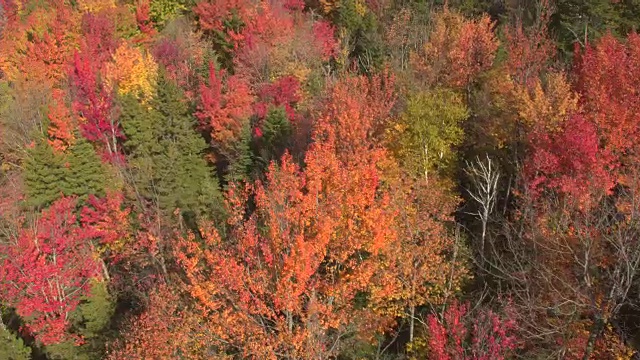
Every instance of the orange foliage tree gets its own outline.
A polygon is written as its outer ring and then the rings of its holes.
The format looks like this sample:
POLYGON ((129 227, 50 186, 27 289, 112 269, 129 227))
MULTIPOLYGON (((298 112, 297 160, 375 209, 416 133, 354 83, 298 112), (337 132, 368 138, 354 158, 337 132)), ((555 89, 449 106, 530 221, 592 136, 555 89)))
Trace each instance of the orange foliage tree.
POLYGON ((489 69, 493 64, 499 44, 493 30, 494 24, 486 14, 478 20, 469 20, 459 13, 453 12, 446 9, 442 12, 435 14, 433 29, 428 40, 422 49, 412 55, 412 61, 418 75, 429 85, 439 84, 454 88, 465 88, 470 83, 481 73, 489 69))
POLYGON ((418 311, 421 306, 445 304, 460 291, 461 282, 467 275, 464 259, 454 237, 447 228, 446 224, 452 222, 452 218, 458 199, 448 194, 433 181, 428 185, 420 178, 414 178, 404 173, 403 180, 393 185, 392 196, 398 214, 396 221, 399 241, 391 258, 394 259, 393 272, 397 286, 392 293, 388 294, 379 299, 379 307, 393 315, 408 320, 409 328, 409 341, 413 341, 416 330, 416 323, 420 316, 418 311))
POLYGON ((215 342, 219 350, 240 351, 243 356, 271 359, 280 356, 314 358, 338 353, 343 344, 342 337, 349 334, 372 335, 390 319, 375 310, 375 300, 394 293, 396 286, 392 271, 393 260, 389 258, 398 241, 395 219, 397 214, 388 192, 381 187, 381 170, 386 160, 385 151, 373 141, 373 125, 389 111, 392 101, 374 103, 361 101, 372 98, 367 93, 368 80, 352 79, 335 86, 325 114, 318 121, 314 137, 315 142, 305 159, 305 171, 301 170, 289 155, 285 155, 279 165, 271 164, 265 183, 258 182, 242 190, 233 186, 228 194, 230 241, 223 241, 218 231, 209 226, 201 229, 202 243, 192 236, 182 240, 177 250, 177 256, 185 272, 189 291, 207 317, 211 330, 220 340, 215 342), (248 214, 245 206, 251 201, 256 208, 248 214))
POLYGON ((134 360, 179 358, 184 359, 202 359, 204 351, 200 351, 207 343, 205 335, 198 332, 200 327, 194 313, 183 307, 179 294, 166 284, 162 284, 150 294, 145 310, 142 314, 132 317, 128 322, 123 341, 111 344, 111 348, 106 359, 111 360, 129 359, 134 360))
POLYGON ((74 142, 74 129, 75 127, 72 116, 71 111, 67 105, 65 99, 65 95, 64 91, 57 89, 53 89, 52 94, 53 100, 50 105, 48 114, 49 124, 48 128, 49 142, 52 147, 55 151, 63 151, 74 142))
POLYGON ((9 22, 3 30, 3 36, 0 42, 0 67, 8 78, 14 80, 19 77, 24 76, 31 80, 38 82, 46 82, 54 86, 66 76, 66 66, 72 57, 78 41, 80 18, 79 13, 73 11, 60 0, 49 0, 40 5, 29 4, 34 10, 19 9, 18 16, 8 18, 9 22))
POLYGON ((204 226, 199 233, 181 239, 175 254, 185 273, 187 288, 206 318, 214 339, 214 351, 238 353, 243 356, 270 359, 285 357, 298 358, 319 358, 336 355, 347 346, 346 338, 354 336, 360 341, 372 341, 374 335, 390 328, 396 316, 415 316, 415 308, 430 301, 442 301, 448 293, 447 285, 456 286, 461 274, 447 262, 445 253, 453 244, 443 225, 454 203, 430 188, 424 199, 412 195, 412 187, 398 178, 399 172, 379 140, 395 100, 391 77, 376 76, 372 79, 351 78, 340 81, 332 89, 324 109, 316 123, 313 144, 305 157, 304 170, 286 153, 280 161, 269 166, 265 181, 239 187, 233 184, 227 194, 229 240, 224 238, 214 226, 204 226))
POLYGON ((561 73, 550 73, 544 78, 544 82, 537 76, 531 80, 529 87, 518 86, 514 87, 513 95, 516 105, 516 110, 522 124, 530 129, 535 128, 544 129, 550 132, 558 132, 566 121, 570 116, 579 112, 579 96, 573 89, 565 74, 561 73))

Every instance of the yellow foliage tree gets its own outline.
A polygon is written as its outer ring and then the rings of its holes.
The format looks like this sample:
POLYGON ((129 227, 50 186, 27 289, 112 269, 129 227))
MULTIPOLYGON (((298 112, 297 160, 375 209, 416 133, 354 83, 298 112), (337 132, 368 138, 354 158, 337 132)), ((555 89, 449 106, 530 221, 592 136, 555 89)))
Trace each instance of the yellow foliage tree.
POLYGON ((323 12, 325 15, 330 14, 336 11, 340 5, 340 1, 338 0, 320 0, 320 4, 323 12))
POLYGON ((106 69, 106 77, 107 83, 110 88, 117 88, 118 93, 122 95, 127 94, 133 94, 143 102, 150 99, 153 95, 157 79, 158 66, 150 54, 144 54, 138 49, 125 42, 115 52, 111 63, 107 64, 106 69))
POLYGON ((445 176, 455 155, 454 147, 462 142, 464 134, 461 125, 468 115, 468 110, 464 103, 462 96, 455 92, 447 89, 436 89, 411 95, 408 100, 406 112, 389 130, 389 147, 405 169, 413 175, 422 176, 427 180, 432 172, 445 176))
POLYGON ((111 9, 116 7, 115 0, 79 0, 78 3, 79 9, 84 12, 96 13, 106 9, 111 9))
POLYGON ((552 73, 547 77, 545 85, 538 77, 535 81, 531 89, 524 86, 518 86, 514 88, 514 94, 519 117, 526 126, 541 125, 552 131, 560 129, 560 126, 568 116, 578 111, 578 96, 571 90, 571 86, 568 82, 565 75, 561 73, 552 73))

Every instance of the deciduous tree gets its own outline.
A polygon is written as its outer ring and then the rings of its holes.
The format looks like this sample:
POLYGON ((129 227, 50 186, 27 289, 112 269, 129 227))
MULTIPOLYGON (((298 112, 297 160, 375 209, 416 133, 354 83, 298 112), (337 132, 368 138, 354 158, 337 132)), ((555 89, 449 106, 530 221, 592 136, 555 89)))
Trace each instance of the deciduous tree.
POLYGON ((463 137, 462 123, 468 116, 468 111, 460 95, 444 88, 413 94, 408 100, 406 112, 392 129, 390 144, 403 166, 413 174, 423 176, 425 181, 429 181, 429 174, 447 175, 455 155, 455 146, 461 144, 463 137))
POLYGON ((225 70, 218 71, 214 68, 214 64, 210 62, 208 84, 200 84, 200 102, 199 109, 195 114, 202 126, 210 132, 213 146, 227 156, 232 155, 233 144, 239 140, 243 127, 248 123, 252 110, 253 97, 247 82, 237 75, 226 76, 225 70))
POLYGON ((413 176, 402 172, 404 179, 393 179, 387 176, 386 181, 391 184, 390 189, 394 205, 398 212, 395 220, 399 241, 389 258, 394 263, 387 271, 393 274, 396 285, 393 290, 376 299, 376 307, 408 321, 409 341, 413 341, 422 317, 421 310, 425 306, 435 306, 446 303, 458 292, 462 283, 467 278, 467 271, 461 243, 447 227, 452 221, 452 215, 458 202, 457 198, 447 193, 447 188, 434 181, 426 185, 422 178, 413 176))
POLYGON ((522 17, 517 18, 513 24, 506 25, 504 29, 505 39, 505 49, 507 53, 507 59, 505 63, 507 71, 513 81, 519 86, 523 86, 528 87, 535 83, 541 73, 547 70, 547 66, 554 54, 555 49, 548 33, 548 27, 552 10, 551 5, 548 0, 543 0, 535 4, 535 19, 533 24, 527 27, 522 22, 522 17))
POLYGON ((365 339, 383 329, 390 319, 375 311, 370 300, 385 296, 393 285, 393 276, 384 270, 391 265, 386 257, 398 242, 394 221, 396 214, 389 194, 380 188, 380 170, 385 158, 383 148, 371 142, 374 138, 373 125, 384 120, 390 104, 381 102, 375 110, 358 101, 381 92, 380 82, 355 79, 338 84, 334 90, 325 115, 319 120, 315 135, 316 141, 307 155, 304 173, 289 155, 285 155, 279 165, 271 163, 265 183, 258 182, 247 188, 231 188, 227 201, 229 209, 232 242, 224 241, 214 227, 205 227, 200 231, 205 242, 201 244, 192 236, 182 240, 177 251, 178 258, 186 274, 190 292, 209 320, 211 330, 220 340, 214 343, 221 349, 232 350, 236 347, 244 356, 265 358, 290 357, 316 357, 337 354, 342 345, 341 338, 351 332, 365 339), (249 197, 255 205, 253 212, 245 213, 249 197))
POLYGON ((591 191, 599 190, 606 192, 612 189, 614 184, 609 171, 613 168, 613 160, 607 150, 600 147, 597 133, 594 125, 590 123, 581 115, 573 115, 563 124, 561 132, 555 134, 543 129, 537 129, 532 132, 529 140, 532 145, 531 157, 525 166, 524 172, 530 181, 529 185, 534 194, 538 194, 545 189, 553 189, 587 205, 591 196, 591 191))
POLYGON ((99 75, 99 68, 88 53, 75 53, 72 70, 69 75, 74 97, 73 105, 74 112, 80 117, 79 126, 84 137, 91 141, 96 142, 102 146, 105 152, 113 158, 117 158, 119 151, 119 143, 124 137, 117 117, 113 112, 113 95, 99 75))
POLYGON ((122 341, 112 343, 107 359, 118 360, 123 359, 140 360, 173 358, 178 357, 184 359, 204 359, 213 355, 209 348, 211 344, 206 331, 206 325, 187 306, 182 300, 179 293, 166 284, 162 284, 151 292, 143 313, 129 319, 122 341))
POLYGON ((429 341, 430 349, 429 358, 436 360, 470 359, 477 360, 487 360, 491 359, 502 360, 508 358, 518 347, 517 339, 514 334, 516 324, 514 320, 488 310, 481 311, 475 316, 469 314, 469 305, 460 305, 456 302, 445 310, 441 318, 432 315, 426 320, 430 337, 429 341))
POLYGON ((603 143, 605 148, 621 160, 634 161, 633 155, 627 158, 626 154, 633 154, 637 151, 634 139, 640 129, 640 121, 639 96, 635 86, 640 77, 640 34, 631 33, 625 42, 616 39, 610 34, 605 36, 594 45, 590 45, 576 58, 576 70, 578 77, 578 90, 582 98, 585 115, 596 127, 599 139, 603 143))
POLYGON ((464 89, 482 72, 488 70, 493 64, 499 44, 493 30, 494 24, 486 14, 478 20, 467 20, 461 14, 445 9, 442 13, 436 13, 432 32, 429 40, 419 52, 415 53, 412 57, 416 72, 427 84, 448 86, 453 88, 464 89))
POLYGON ((83 229, 74 213, 76 203, 76 199, 64 197, 54 202, 50 208, 43 211, 40 218, 36 220, 33 228, 24 228, 14 242, 2 245, 3 255, 0 267, 2 283, 2 300, 16 309, 17 313, 25 320, 26 329, 43 345, 58 343, 74 337, 67 332, 69 325, 69 316, 78 306, 82 297, 90 291, 91 279, 100 277, 99 267, 88 243, 92 235, 83 229))
POLYGON ((107 64, 105 70, 105 77, 107 88, 115 90, 121 95, 130 93, 143 101, 148 101, 154 94, 157 78, 158 66, 149 53, 143 54, 139 48, 136 48, 125 42, 116 49, 111 63, 107 64))
POLYGON ((0 45, 2 55, 0 59, 0 65, 6 77, 12 80, 22 77, 30 81, 47 83, 51 86, 59 83, 65 77, 67 64, 73 57, 74 49, 77 45, 80 21, 79 13, 75 12, 62 1, 50 0, 41 2, 27 1, 21 6, 20 16, 11 17, 9 25, 4 30, 0 45))
POLYGON ((64 151, 73 143, 75 126, 70 109, 67 106, 64 92, 58 89, 54 89, 52 92, 52 102, 49 107, 49 111, 47 115, 49 122, 47 131, 49 138, 49 143, 55 151, 64 151))

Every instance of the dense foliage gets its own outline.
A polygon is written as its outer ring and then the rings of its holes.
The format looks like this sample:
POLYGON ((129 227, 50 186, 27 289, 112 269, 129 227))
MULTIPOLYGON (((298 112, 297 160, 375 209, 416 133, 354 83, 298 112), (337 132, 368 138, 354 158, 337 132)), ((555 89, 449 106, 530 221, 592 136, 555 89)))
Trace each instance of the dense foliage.
POLYGON ((584 0, 438 1, 349 0, 0 0, 0 360, 180 359, 437 359, 632 359, 639 347, 640 263, 640 151, 640 35, 640 7, 636 1, 584 0))

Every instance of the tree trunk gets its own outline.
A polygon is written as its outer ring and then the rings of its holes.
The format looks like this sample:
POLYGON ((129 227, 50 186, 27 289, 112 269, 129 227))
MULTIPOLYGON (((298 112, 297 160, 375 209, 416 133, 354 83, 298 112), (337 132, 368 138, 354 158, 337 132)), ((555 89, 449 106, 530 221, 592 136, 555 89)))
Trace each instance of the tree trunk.
POLYGON ((103 259, 101 258, 100 257, 100 262, 102 269, 103 273, 103 277, 104 275, 106 281, 108 281, 110 280, 110 276, 108 270, 108 269, 103 259))
POLYGON ((583 357, 583 360, 589 360, 594 349, 596 340, 597 340, 604 327, 604 321, 598 314, 590 331, 590 334, 585 350, 583 357))
POLYGON ((415 306, 412 305, 410 308, 410 335, 409 333, 410 338, 410 342, 412 342, 414 338, 414 334, 415 316, 415 306))
POLYGON ((425 144, 423 149, 424 153, 423 162, 424 172, 425 181, 428 185, 428 148, 425 144))
POLYGON ((293 317, 291 311, 286 311, 287 320, 287 324, 289 332, 291 333, 293 330, 293 317))

